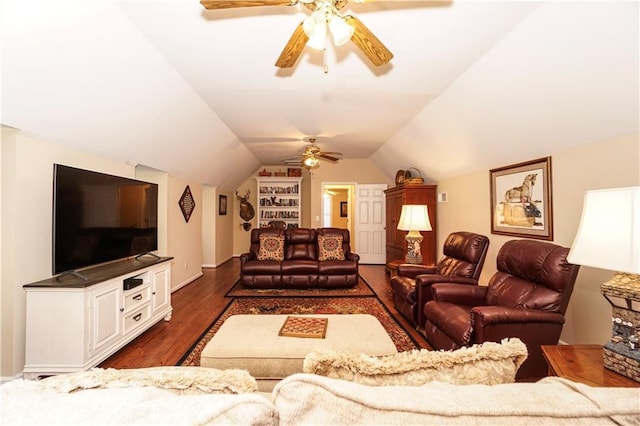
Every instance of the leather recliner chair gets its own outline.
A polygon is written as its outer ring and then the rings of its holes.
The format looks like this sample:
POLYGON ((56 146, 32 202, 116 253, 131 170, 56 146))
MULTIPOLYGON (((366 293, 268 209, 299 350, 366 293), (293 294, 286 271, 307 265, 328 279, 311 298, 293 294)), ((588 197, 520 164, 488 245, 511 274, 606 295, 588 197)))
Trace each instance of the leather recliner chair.
POLYGON ((425 303, 431 300, 431 285, 435 282, 447 282, 472 285, 477 285, 487 252, 489 244, 489 240, 486 236, 469 232, 454 232, 448 236, 443 246, 443 256, 435 266, 404 264, 398 266, 398 275, 391 278, 391 286, 394 304, 397 310, 415 326, 424 326, 424 318, 422 310, 425 303))
POLYGON ((491 278, 487 286, 463 286, 444 283, 436 283, 431 287, 433 300, 424 305, 426 338, 435 350, 452 350, 488 341, 499 342, 505 338, 517 337, 526 344, 529 356, 518 372, 517 379, 533 380, 546 376, 547 368, 540 345, 557 345, 565 321, 564 317, 580 266, 568 263, 567 258, 569 249, 551 243, 533 240, 511 240, 504 244, 497 256, 497 271, 491 278))

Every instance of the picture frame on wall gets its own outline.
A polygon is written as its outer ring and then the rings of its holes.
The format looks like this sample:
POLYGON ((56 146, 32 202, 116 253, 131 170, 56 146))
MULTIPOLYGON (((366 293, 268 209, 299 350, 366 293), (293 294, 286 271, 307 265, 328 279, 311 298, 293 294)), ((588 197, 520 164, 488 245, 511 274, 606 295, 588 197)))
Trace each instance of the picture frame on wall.
POLYGON ((227 196, 225 195, 219 195, 219 215, 226 215, 227 213, 227 196))
POLYGON ((551 167, 551 156, 489 170, 490 176, 491 233, 509 236, 547 240, 553 240, 552 178, 551 167))
POLYGON ((340 202, 340 217, 348 217, 348 202, 344 201, 345 202, 340 202))

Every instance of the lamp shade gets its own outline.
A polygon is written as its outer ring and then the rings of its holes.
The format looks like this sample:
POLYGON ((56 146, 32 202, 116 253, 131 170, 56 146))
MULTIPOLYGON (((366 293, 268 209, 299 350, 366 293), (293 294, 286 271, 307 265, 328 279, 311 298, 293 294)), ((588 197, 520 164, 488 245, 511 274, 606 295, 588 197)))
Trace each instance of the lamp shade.
POLYGON ((351 38, 354 32, 354 28, 352 26, 345 22, 344 18, 337 16, 333 16, 329 22, 329 26, 334 42, 335 46, 340 46, 348 42, 351 38))
POLYGON ((582 216, 576 236, 567 259, 571 263, 614 271, 636 274, 640 274, 640 186, 632 187, 585 191, 582 216))
POLYGON ((431 231, 432 229, 428 214, 428 207, 425 205, 403 205, 402 208, 400 218, 397 227, 398 230, 413 231, 431 231))
POLYGON ((315 49, 324 50, 327 33, 327 19, 324 10, 317 10, 303 21, 303 30, 309 39, 307 45, 315 49))

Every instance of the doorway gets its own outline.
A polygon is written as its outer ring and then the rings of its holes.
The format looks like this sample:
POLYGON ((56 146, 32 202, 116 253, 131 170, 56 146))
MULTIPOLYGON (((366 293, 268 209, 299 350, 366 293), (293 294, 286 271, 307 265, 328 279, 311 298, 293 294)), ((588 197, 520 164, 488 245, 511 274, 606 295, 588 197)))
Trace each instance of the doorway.
POLYGON ((386 256, 385 247, 385 194, 386 184, 369 184, 359 185, 355 183, 322 182, 322 227, 330 226, 348 229, 351 237, 351 247, 354 252, 360 254, 362 264, 384 264, 386 256))
POLYGON ((350 231, 352 247, 356 247, 355 237, 353 223, 353 211, 354 202, 355 184, 351 183, 322 183, 322 220, 321 222, 323 227, 334 227, 346 229, 350 231))

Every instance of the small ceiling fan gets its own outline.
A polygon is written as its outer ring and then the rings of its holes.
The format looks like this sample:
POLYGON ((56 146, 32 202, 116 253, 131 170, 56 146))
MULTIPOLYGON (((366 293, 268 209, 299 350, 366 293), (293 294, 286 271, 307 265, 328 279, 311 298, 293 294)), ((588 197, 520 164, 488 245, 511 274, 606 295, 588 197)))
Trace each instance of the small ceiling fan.
POLYGON ((292 164, 301 165, 309 169, 314 169, 318 167, 320 160, 328 161, 333 163, 337 163, 342 155, 342 153, 321 151, 315 144, 316 138, 311 137, 306 139, 310 142, 310 145, 306 147, 300 158, 286 159, 284 164, 292 164))
POLYGON ((290 68, 294 66, 306 45, 319 49, 324 50, 328 30, 331 34, 335 44, 339 46, 351 40, 376 67, 387 64, 394 56, 379 39, 357 18, 351 15, 342 16, 338 11, 345 7, 349 0, 201 0, 200 2, 207 10, 263 6, 294 6, 300 3, 313 12, 297 26, 276 62, 276 66, 282 68, 290 68))

